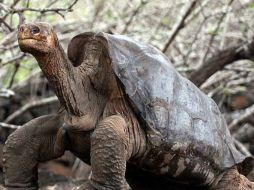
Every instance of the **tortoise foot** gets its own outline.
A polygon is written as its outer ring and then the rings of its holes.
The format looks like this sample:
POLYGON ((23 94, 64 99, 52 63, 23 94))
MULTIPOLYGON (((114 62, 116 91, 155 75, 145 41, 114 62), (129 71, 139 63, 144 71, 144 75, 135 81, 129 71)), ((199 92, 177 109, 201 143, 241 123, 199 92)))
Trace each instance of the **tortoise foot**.
POLYGON ((244 177, 246 176, 240 175, 241 187, 240 186, 239 190, 254 190, 254 182, 249 181, 248 178, 244 177))
POLYGON ((254 190, 254 183, 250 181, 244 176, 240 174, 236 168, 231 168, 233 169, 230 169, 226 172, 225 173, 221 179, 213 190, 254 190))

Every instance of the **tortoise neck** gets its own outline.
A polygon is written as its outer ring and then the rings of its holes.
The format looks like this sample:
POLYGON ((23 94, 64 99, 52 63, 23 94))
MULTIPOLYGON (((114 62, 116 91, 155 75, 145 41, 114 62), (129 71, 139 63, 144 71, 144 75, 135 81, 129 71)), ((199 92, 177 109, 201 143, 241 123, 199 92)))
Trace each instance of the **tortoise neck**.
POLYGON ((67 75, 68 75, 69 78, 73 73, 72 74, 73 67, 66 56, 66 55, 63 49, 59 43, 57 43, 56 47, 52 48, 52 49, 49 53, 41 54, 36 55, 35 58, 37 59, 38 63, 44 74, 50 82, 54 82, 50 80, 52 80, 52 78, 57 77, 60 79, 61 77, 61 79, 67 75), (62 76, 61 74, 62 72, 62 76))
MULTIPOLYGON (((74 67, 67 57, 60 44, 50 52, 51 53, 35 56, 38 62, 41 69, 48 80, 50 84, 53 88, 60 102, 65 108, 70 116, 72 115, 77 117, 84 116, 88 116, 92 113, 90 125, 93 125, 97 122, 92 118, 98 118, 102 111, 106 101, 106 95, 99 90, 101 89, 95 89, 95 84, 97 84, 96 77, 88 72, 84 71, 82 67, 74 67)), ((100 85, 96 86, 100 88, 100 85)))
POLYGON ((72 83, 74 83, 74 77, 78 77, 79 76, 74 75, 74 71, 73 67, 69 61, 68 60, 61 46, 60 45, 56 46, 58 47, 52 48, 52 51, 46 54, 43 54, 36 56, 36 58, 42 71, 48 80, 50 85, 52 86, 61 104, 66 108, 67 112, 77 116, 81 115, 81 113, 76 107, 76 102, 75 100, 78 92, 72 89, 76 86, 72 83))

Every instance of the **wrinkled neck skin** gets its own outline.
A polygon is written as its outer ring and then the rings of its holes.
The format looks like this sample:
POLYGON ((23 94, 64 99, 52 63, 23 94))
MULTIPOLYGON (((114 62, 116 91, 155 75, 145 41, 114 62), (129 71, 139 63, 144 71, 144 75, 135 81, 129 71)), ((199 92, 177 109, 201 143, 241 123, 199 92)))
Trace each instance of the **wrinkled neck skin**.
MULTIPOLYGON (((105 86, 101 85, 106 78, 102 76, 107 72, 96 72, 92 70, 88 66, 88 70, 84 64, 78 67, 74 67, 67 58, 65 52, 58 42, 58 46, 49 53, 35 56, 38 62, 40 67, 48 80, 50 84, 54 89, 57 96, 60 102, 65 108, 67 112, 66 119, 65 119, 67 123, 78 128, 86 131, 94 128, 97 122, 101 115, 106 103, 107 96, 105 86), (92 80, 95 79, 95 75, 100 75, 96 80, 92 80)), ((97 57, 91 57, 88 62, 99 61, 97 57)))
POLYGON ((66 56, 63 50, 60 46, 53 51, 46 55, 37 56, 36 58, 43 72, 53 87, 60 102, 65 108, 68 113, 65 118, 65 122, 71 126, 72 130, 79 132, 82 131, 89 131, 95 128, 96 124, 102 119, 112 115, 121 114, 128 124, 127 128, 128 138, 128 157, 139 157, 145 150, 145 133, 139 125, 139 123, 134 113, 125 99, 119 83, 118 82, 110 67, 110 60, 98 50, 101 46, 95 45, 98 49, 94 49, 88 46, 84 47, 84 51, 83 55, 82 62, 78 67, 73 67, 66 57, 66 56))

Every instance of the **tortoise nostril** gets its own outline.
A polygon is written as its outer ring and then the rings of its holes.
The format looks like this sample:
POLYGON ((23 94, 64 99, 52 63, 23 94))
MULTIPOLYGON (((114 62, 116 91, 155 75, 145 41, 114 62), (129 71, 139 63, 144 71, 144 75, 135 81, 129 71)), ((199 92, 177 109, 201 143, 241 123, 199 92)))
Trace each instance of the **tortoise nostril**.
POLYGON ((20 26, 18 30, 20 31, 18 32, 24 32, 24 26, 20 26))
POLYGON ((32 34, 36 34, 40 32, 40 31, 39 27, 35 26, 33 26, 31 30, 32 34))

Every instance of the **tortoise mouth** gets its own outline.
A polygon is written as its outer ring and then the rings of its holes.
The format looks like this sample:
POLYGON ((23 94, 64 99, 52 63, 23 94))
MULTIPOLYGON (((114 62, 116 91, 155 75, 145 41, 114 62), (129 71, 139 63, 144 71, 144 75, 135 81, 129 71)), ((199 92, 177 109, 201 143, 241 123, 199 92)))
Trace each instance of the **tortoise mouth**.
POLYGON ((47 42, 45 40, 33 38, 31 37, 22 37, 17 39, 19 40, 17 41, 22 42, 29 42, 30 40, 30 42, 34 41, 41 42, 47 42))
POLYGON ((18 38, 18 43, 21 50, 21 51, 35 55, 39 53, 47 53, 49 50, 47 42, 45 40, 33 38, 31 37, 20 37, 22 38, 18 38))
MULTIPOLYGON (((31 37, 24 37, 22 38, 18 38, 18 42, 20 47, 22 48, 20 49, 25 48, 31 48, 39 50, 37 51, 42 51, 44 47, 45 49, 47 46, 47 42, 45 40, 33 38, 31 37)), ((29 51, 28 49, 25 51, 29 51)))

